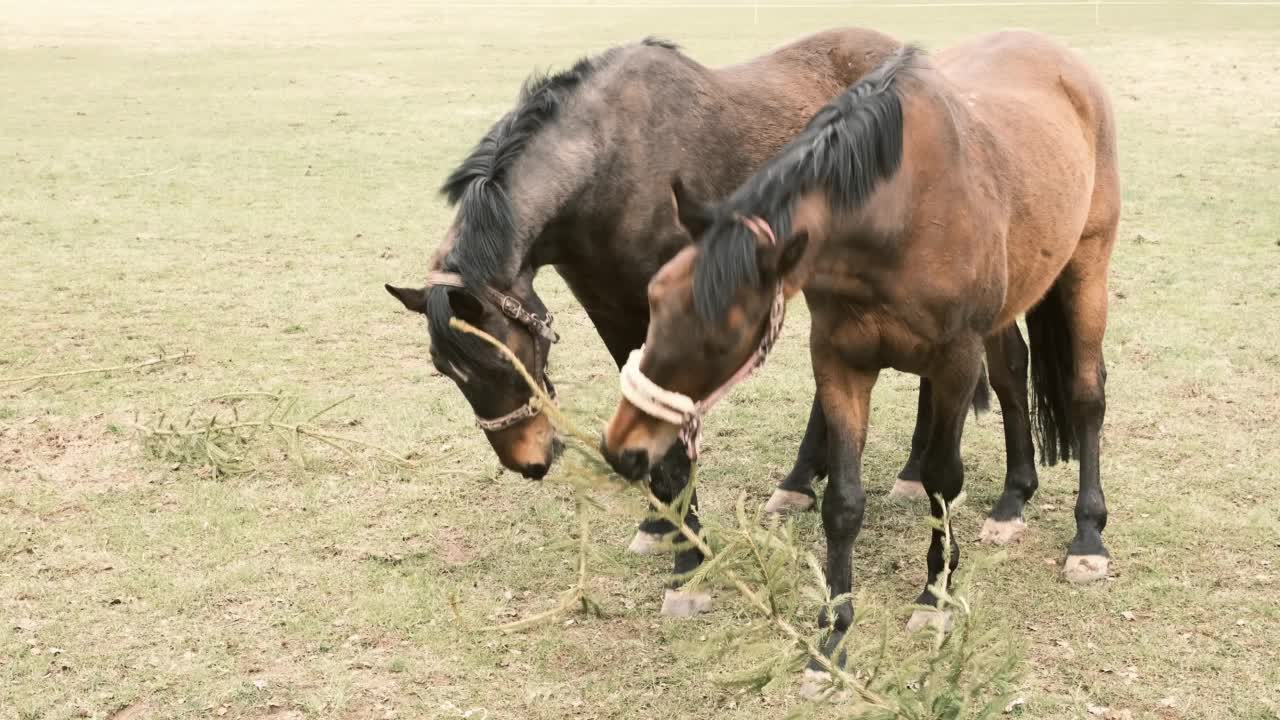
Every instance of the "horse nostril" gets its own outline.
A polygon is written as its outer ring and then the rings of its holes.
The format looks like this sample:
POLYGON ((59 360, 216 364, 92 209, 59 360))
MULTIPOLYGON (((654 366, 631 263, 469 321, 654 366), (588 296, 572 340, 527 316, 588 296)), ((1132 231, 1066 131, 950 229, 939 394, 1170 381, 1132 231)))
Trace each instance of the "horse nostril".
POLYGON ((531 464, 527 465, 522 468, 522 475, 527 478, 535 480, 540 480, 545 477, 548 471, 548 465, 539 463, 537 464, 531 464))

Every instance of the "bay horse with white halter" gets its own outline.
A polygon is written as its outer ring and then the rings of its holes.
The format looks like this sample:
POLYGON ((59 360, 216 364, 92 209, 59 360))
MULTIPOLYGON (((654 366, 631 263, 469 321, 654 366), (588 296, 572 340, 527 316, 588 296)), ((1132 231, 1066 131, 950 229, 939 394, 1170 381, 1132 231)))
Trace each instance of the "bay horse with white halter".
MULTIPOLYGON (((904 48, 819 112, 803 132, 724 201, 704 206, 678 181, 672 187, 681 220, 699 240, 664 265, 648 286, 651 318, 645 345, 623 369, 624 398, 604 430, 603 447, 616 469, 634 477, 682 436, 694 442, 709 397, 712 401, 764 359, 781 323, 786 299, 802 291, 812 314, 809 348, 827 429, 830 477, 821 510, 828 549, 825 572, 832 596, 850 597, 851 553, 863 519, 865 499, 860 474, 871 392, 881 369, 894 368, 930 379, 932 404, 921 474, 936 518, 962 488, 961 434, 985 350, 993 368, 1005 365, 1004 331, 1025 313, 1031 342, 1031 365, 1040 441, 1046 461, 1079 457, 1078 527, 1063 568, 1068 580, 1083 582, 1104 578, 1109 562, 1102 538, 1107 513, 1099 477, 1099 435, 1105 408, 1102 346, 1107 310, 1107 272, 1120 212, 1115 125, 1109 100, 1100 82, 1076 54, 1035 33, 1008 32, 985 36, 930 57, 904 48)), ((943 570, 943 533, 935 529, 927 555, 928 581, 917 602, 936 606, 931 586, 943 570)), ((841 640, 852 618, 847 601, 819 623, 831 627, 827 652, 841 640)), ((950 567, 958 565, 959 547, 952 536, 950 567)), ((922 611, 913 624, 934 619, 922 611)))
MULTIPOLYGON (((452 316, 462 318, 499 339, 551 390, 546 363, 556 335, 551 317, 532 285, 538 268, 553 264, 584 309, 619 367, 644 340, 649 320, 645 288, 657 268, 693 241, 676 217, 667 184, 677 174, 700 193, 726 195, 803 129, 809 118, 828 101, 901 48, 898 41, 872 30, 851 28, 817 32, 745 63, 714 69, 703 67, 664 41, 651 40, 611 49, 555 75, 530 77, 515 108, 497 122, 445 183, 442 191, 456 208, 456 216, 427 269, 427 288, 386 288, 410 309, 426 315, 432 363, 460 388, 502 464, 530 478, 543 477, 556 457, 559 442, 547 418, 531 405, 529 389, 493 348, 448 326, 452 316)), ((1009 452, 1005 494, 992 515, 1015 520, 1037 486, 1027 408, 1025 346, 1015 327, 1010 329, 1009 344, 1022 350, 1022 364, 1010 371, 992 367, 992 380, 1004 410, 1009 452)), ((770 510, 804 509, 814 504, 813 479, 826 474, 826 427, 816 399, 796 463, 771 500, 770 510)), ((687 482, 688 462, 679 447, 664 460, 654 459, 650 469, 655 493, 665 501, 677 496, 687 482)), ((921 413, 898 491, 920 488, 919 471, 930 408, 927 381, 921 382, 921 413)), ((650 519, 642 524, 631 549, 645 552, 674 527, 650 519)), ((675 555, 676 573, 692 570, 702 557, 690 548, 675 555)), ((697 529, 696 511, 688 524, 697 529)))

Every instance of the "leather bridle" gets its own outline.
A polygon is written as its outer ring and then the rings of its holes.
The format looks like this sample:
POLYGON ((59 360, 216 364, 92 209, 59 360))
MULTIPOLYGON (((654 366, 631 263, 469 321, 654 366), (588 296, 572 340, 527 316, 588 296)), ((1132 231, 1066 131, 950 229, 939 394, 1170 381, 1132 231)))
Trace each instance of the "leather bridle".
MULTIPOLYGON (((541 337, 553 343, 559 342, 559 334, 551 327, 554 318, 550 311, 545 312, 545 318, 541 318, 526 309, 518 299, 485 285, 480 291, 498 307, 505 316, 515 321, 528 330, 534 337, 535 368, 540 364, 540 351, 537 339, 541 337)), ((477 415, 475 421, 476 426, 487 432, 501 431, 536 416, 542 411, 536 395, 525 404, 509 413, 496 418, 483 418, 477 415)), ((435 270, 427 275, 427 287, 435 286, 468 289, 461 274, 435 270)), ((541 381, 544 390, 552 400, 556 401, 556 392, 545 371, 544 365, 541 381)))

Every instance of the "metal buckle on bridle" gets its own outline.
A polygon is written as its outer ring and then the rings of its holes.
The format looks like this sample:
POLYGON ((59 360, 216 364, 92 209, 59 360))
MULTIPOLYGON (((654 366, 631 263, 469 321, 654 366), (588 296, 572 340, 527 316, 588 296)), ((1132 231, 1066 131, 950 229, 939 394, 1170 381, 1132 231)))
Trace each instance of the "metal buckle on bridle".
MULTIPOLYGON (((526 310, 516 298, 486 286, 483 290, 498 306, 504 315, 518 322, 532 333, 554 343, 559 341, 558 333, 549 328, 554 318, 549 310, 544 321, 526 310)), ((476 416, 475 425, 486 432, 501 431, 538 415, 542 410, 536 394, 524 404, 511 412, 497 418, 487 419, 476 416)), ((465 281, 459 273, 435 271, 428 274, 427 286, 440 286, 466 289, 465 281)), ((552 401, 556 402, 556 392, 544 370, 542 381, 543 389, 552 401)), ((539 351, 535 342, 535 355, 539 351)))

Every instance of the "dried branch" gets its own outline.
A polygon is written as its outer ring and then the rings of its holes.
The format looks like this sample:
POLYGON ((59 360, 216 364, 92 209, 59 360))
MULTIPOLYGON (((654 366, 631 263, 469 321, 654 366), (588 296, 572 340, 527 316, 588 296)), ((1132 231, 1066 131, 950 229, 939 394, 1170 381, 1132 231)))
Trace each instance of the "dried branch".
MULTIPOLYGON (((965 592, 953 592, 949 566, 932 589, 939 600, 939 611, 954 610, 958 616, 950 635, 939 628, 927 650, 896 657, 890 655, 889 632, 885 624, 878 645, 855 652, 869 660, 870 673, 855 674, 820 651, 821 630, 811 635, 799 629, 789 620, 798 608, 783 601, 796 598, 800 583, 796 569, 802 554, 814 572, 812 593, 830 613, 850 595, 831 597, 820 565, 813 556, 799 549, 788 527, 761 528, 759 512, 749 521, 743 497, 737 504, 738 528, 727 529, 705 524, 700 535, 684 524, 697 475, 697 465, 693 465, 686 492, 669 504, 658 499, 647 481, 639 485, 655 516, 671 522, 678 530, 672 532, 702 553, 705 561, 690 575, 686 586, 712 580, 724 583, 745 599, 759 619, 740 629, 729 630, 727 646, 739 646, 748 634, 771 632, 785 640, 787 647, 753 668, 772 674, 807 658, 830 675, 833 685, 820 696, 827 699, 842 689, 856 695, 856 703, 841 708, 849 718, 908 718, 922 720, 963 717, 995 718, 1018 674, 1016 651, 1010 646, 994 648, 994 631, 978 637, 979 620, 965 592)), ((607 465, 599 455, 593 438, 577 429, 534 380, 515 355, 499 341, 455 318, 450 326, 481 338, 500 352, 524 378, 539 405, 557 429, 573 442, 568 445, 597 469, 587 481, 573 483, 576 518, 580 524, 578 578, 554 609, 497 628, 506 631, 527 628, 571 610, 578 601, 588 610, 588 503, 594 504, 586 492, 604 484, 617 485, 607 465)), ((951 515, 957 505, 943 504, 944 557, 950 557, 951 515)), ((844 655, 843 641, 831 655, 844 655)), ((856 619, 844 639, 852 637, 856 619)))
POLYGON ((575 492, 575 516, 579 525, 577 579, 575 585, 562 593, 559 603, 551 609, 523 619, 495 626, 491 629, 506 633, 519 631, 552 619, 569 612, 579 607, 584 611, 600 614, 599 606, 590 597, 587 591, 590 547, 590 526, 586 500, 581 493, 575 492))
POLYGON ((165 422, 166 415, 162 414, 152 423, 145 424, 136 420, 132 425, 152 452, 163 459, 180 463, 204 465, 211 468, 215 475, 243 474, 254 468, 247 456, 248 449, 264 430, 281 438, 297 460, 305 464, 303 441, 309 439, 337 450, 355 462, 362 461, 353 451, 363 450, 373 453, 379 461, 401 467, 414 467, 415 463, 403 455, 378 444, 326 431, 312 423, 352 397, 345 398, 300 421, 289 420, 297 408, 299 397, 263 392, 224 394, 211 399, 217 401, 266 398, 275 401, 264 415, 256 418, 241 418, 238 405, 231 406, 231 420, 221 420, 222 409, 205 418, 196 421, 194 406, 181 426, 165 422))
POLYGON ((50 379, 83 375, 116 372, 134 372, 145 368, 167 363, 174 363, 184 361, 195 356, 190 352, 184 352, 176 355, 168 356, 163 355, 140 363, 97 368, 76 370, 39 374, 21 377, 0 379, 0 385, 42 381, 50 379))

